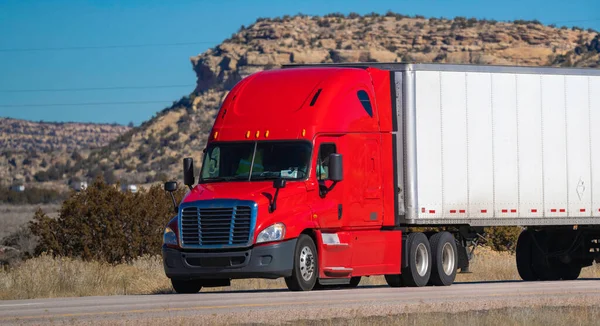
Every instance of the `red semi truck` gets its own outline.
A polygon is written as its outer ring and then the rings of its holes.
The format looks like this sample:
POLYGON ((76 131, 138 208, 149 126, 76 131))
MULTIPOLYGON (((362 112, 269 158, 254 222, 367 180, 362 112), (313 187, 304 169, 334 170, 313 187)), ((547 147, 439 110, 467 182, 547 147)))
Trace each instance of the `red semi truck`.
MULTIPOLYGON (((256 73, 240 81, 228 94, 217 115, 204 152, 200 175, 196 178, 192 158, 183 159, 184 184, 190 188, 164 232, 163 258, 165 271, 177 293, 194 293, 205 287, 230 285, 231 279, 284 277, 289 290, 305 291, 330 286, 356 287, 363 276, 383 275, 390 286, 452 285, 458 269, 468 269, 468 246, 486 226, 505 225, 526 226, 517 243, 517 267, 523 280, 574 279, 599 256, 600 190, 600 156, 600 130, 600 103, 591 96, 600 90, 599 70, 494 66, 424 64, 345 64, 295 66, 256 73), (440 232, 410 232, 411 227, 436 227, 440 232)), ((167 182, 164 189, 171 192, 177 189, 177 182, 167 182)))

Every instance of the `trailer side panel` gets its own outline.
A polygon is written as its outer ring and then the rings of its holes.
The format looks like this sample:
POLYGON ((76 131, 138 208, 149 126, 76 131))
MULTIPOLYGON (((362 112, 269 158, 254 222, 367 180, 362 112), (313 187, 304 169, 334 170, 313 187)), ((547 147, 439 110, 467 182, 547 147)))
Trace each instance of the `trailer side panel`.
MULTIPOLYGON (((591 99, 592 93, 600 91, 600 76, 567 74, 557 74, 559 70, 532 72, 530 67, 522 73, 513 66, 510 71, 437 70, 429 68, 424 70, 404 71, 414 76, 411 87, 403 87, 402 93, 414 91, 413 107, 404 107, 405 113, 414 110, 414 120, 406 119, 404 123, 407 132, 413 124, 414 135, 405 135, 406 138, 415 137, 416 167, 405 166, 408 180, 414 179, 417 185, 415 202, 418 207, 407 206, 405 224, 527 225, 600 224, 600 199, 600 171, 600 152, 594 150, 600 143, 600 133, 592 128, 600 123, 600 106, 591 99)), ((405 152, 407 161, 412 153, 405 152)))

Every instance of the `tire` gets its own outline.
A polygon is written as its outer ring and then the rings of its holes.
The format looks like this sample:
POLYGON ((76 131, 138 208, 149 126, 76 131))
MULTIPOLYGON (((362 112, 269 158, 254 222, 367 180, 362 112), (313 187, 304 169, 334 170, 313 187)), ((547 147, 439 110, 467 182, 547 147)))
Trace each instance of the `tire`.
POLYGON ((533 236, 532 232, 528 230, 525 230, 520 233, 517 243, 516 252, 516 263, 519 275, 525 281, 535 281, 539 279, 533 267, 533 247, 534 245, 533 240, 533 236))
POLYGON ((574 263, 573 262, 569 264, 559 263, 561 264, 557 266, 559 276, 560 275, 561 280, 576 280, 580 275, 582 267, 580 264, 574 263))
POLYGON ((532 238, 532 253, 533 269, 539 278, 539 280, 546 281, 560 280, 559 268, 556 267, 556 262, 547 258, 544 252, 548 252, 549 243, 551 239, 546 232, 537 232, 533 234, 534 238, 532 238))
POLYGON ((181 280, 171 279, 172 286, 176 293, 182 294, 186 294, 197 293, 201 290, 202 286, 202 284, 200 280, 181 280))
POLYGON ((294 264, 291 277, 285 277, 285 282, 289 290, 294 291, 308 291, 312 290, 317 282, 319 272, 317 251, 314 241, 308 235, 302 234, 298 239, 294 253, 294 264))
POLYGON ((458 261, 458 255, 455 238, 449 232, 440 232, 435 234, 429 238, 431 250, 431 274, 429 283, 436 286, 448 286, 452 284, 456 277, 458 261))
POLYGON ((402 282, 402 278, 401 274, 395 274, 391 275, 385 275, 385 279, 387 283, 390 287, 403 287, 404 285, 402 282))
POLYGON ((430 244, 426 236, 422 233, 410 233, 407 238, 406 245, 408 248, 407 254, 408 266, 402 269, 401 275, 401 284, 411 287, 419 287, 427 285, 431 274, 431 251, 430 244))

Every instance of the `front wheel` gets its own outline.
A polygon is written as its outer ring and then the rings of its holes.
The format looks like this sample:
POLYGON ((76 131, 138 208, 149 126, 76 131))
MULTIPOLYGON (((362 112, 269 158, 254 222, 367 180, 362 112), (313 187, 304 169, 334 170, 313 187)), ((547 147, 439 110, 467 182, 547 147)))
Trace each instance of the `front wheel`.
POLYGON ((315 243, 310 236, 303 234, 298 239, 294 253, 294 262, 292 274, 291 276, 285 278, 285 282, 289 290, 294 291, 309 291, 314 288, 318 277, 318 258, 315 243))
POLYGON ((197 293, 201 290, 202 286, 202 284, 200 280, 181 280, 171 279, 172 286, 176 293, 184 294, 197 293))

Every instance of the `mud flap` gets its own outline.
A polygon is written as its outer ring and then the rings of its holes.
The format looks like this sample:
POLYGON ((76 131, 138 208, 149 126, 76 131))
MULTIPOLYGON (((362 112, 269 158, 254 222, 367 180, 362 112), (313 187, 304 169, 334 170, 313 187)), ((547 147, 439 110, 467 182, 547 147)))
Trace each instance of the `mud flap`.
POLYGON ((458 266, 456 266, 460 269, 460 273, 470 273, 469 269, 470 261, 469 263, 468 252, 468 248, 462 245, 461 241, 456 240, 456 243, 458 255, 458 266))

